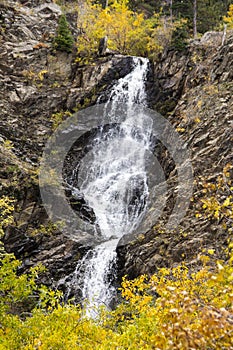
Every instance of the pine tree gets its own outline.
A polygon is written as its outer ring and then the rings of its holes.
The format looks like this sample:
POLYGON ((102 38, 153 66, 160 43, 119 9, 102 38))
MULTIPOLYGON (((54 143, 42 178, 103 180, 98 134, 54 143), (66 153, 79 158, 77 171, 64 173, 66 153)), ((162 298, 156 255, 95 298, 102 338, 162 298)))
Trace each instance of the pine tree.
POLYGON ((72 34, 69 28, 69 24, 68 23, 65 15, 63 14, 62 14, 59 19, 57 34, 55 38, 54 39, 54 48, 59 51, 64 51, 68 53, 72 52, 74 41, 72 34))
POLYGON ((186 49, 187 47, 187 40, 189 36, 188 34, 187 23, 185 22, 181 22, 179 26, 176 27, 172 33, 171 43, 171 47, 177 50, 178 51, 182 51, 186 49))
POLYGON ((197 28, 199 33, 204 33, 208 31, 215 30, 221 25, 223 16, 226 12, 226 4, 221 0, 197 0, 197 28))

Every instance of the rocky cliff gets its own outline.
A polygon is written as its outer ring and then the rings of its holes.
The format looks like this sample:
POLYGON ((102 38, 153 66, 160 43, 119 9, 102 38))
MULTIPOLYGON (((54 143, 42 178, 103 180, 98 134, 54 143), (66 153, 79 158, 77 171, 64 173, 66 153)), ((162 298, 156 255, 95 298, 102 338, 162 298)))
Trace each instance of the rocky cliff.
MULTIPOLYGON (((37 177, 40 158, 46 141, 58 123, 79 109, 94 104, 100 95, 104 101, 114 81, 126 75, 131 69, 132 58, 114 54, 103 57, 97 57, 93 64, 81 66, 75 62, 75 51, 69 54, 53 50, 52 43, 56 30, 61 8, 50 1, 43 3, 39 1, 16 2, 6 1, 0 5, 0 43, 1 110, 0 129, 0 177, 1 183, 0 194, 16 198, 16 210, 14 214, 14 223, 7 228, 4 238, 5 249, 23 260, 22 270, 41 262, 49 269, 45 277, 45 283, 50 284, 74 270, 76 262, 93 245, 95 241, 78 242, 64 236, 48 219, 41 202, 37 177)), ((192 264, 198 264, 199 255, 203 249, 214 249, 217 257, 222 257, 232 223, 231 218, 228 223, 221 224, 221 218, 209 217, 202 210, 203 188, 209 184, 216 185, 225 167, 232 162, 233 78, 233 34, 229 32, 222 46, 222 33, 207 33, 201 39, 190 42, 187 50, 180 52, 168 49, 150 69, 147 86, 149 106, 155 109, 168 118, 189 148, 194 171, 194 189, 192 201, 185 217, 176 230, 169 232, 163 231, 164 223, 174 203, 172 193, 159 223, 145 231, 134 241, 126 244, 121 243, 118 248, 120 275, 127 273, 131 277, 144 273, 154 273, 159 266, 172 265, 185 260, 192 264)), ((171 184, 171 190, 176 191, 176 175, 173 170, 172 159, 166 157, 166 150, 161 149, 160 161, 171 184)), ((77 36, 76 27, 76 18, 72 11, 67 14, 73 34, 77 36)), ((226 197, 226 193, 222 192, 222 201, 226 197)))
MULTIPOLYGON (((166 115, 169 121, 174 125, 189 148, 194 174, 194 183, 193 196, 187 214, 176 230, 169 232, 163 231, 164 223, 162 217, 160 223, 150 230, 136 242, 119 248, 118 252, 122 259, 123 273, 132 277, 143 273, 152 274, 158 267, 175 265, 183 261, 188 261, 191 266, 197 266, 200 261, 200 256, 209 250, 214 250, 217 258, 222 259, 229 237, 232 233, 232 214, 229 213, 229 218, 225 224, 223 218, 216 212, 219 208, 214 209, 215 195, 219 203, 224 203, 224 199, 233 193, 227 186, 228 181, 224 175, 224 168, 232 163, 233 155, 232 151, 233 141, 232 133, 233 123, 233 83, 232 79, 233 55, 233 35, 229 33, 225 44, 221 45, 221 33, 212 32, 204 35, 200 40, 191 42, 187 51, 182 53, 171 51, 164 53, 154 68, 154 90, 151 94, 151 102, 157 110, 166 115), (204 202, 208 193, 212 207, 205 208, 204 202)), ((170 211, 171 200, 167 205, 165 213, 170 211)), ((228 175, 230 184, 232 179, 232 169, 228 175)), ((176 177, 171 173, 170 180, 176 177)))

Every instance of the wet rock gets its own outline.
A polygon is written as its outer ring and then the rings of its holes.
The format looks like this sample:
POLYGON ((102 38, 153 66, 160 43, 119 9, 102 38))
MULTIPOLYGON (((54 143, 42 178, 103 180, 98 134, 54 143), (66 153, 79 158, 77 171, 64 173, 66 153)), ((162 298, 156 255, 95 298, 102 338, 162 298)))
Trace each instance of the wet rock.
POLYGON ((40 242, 31 237, 29 237, 25 234, 15 227, 9 226, 4 237, 4 244, 6 251, 9 251, 14 253, 16 257, 16 258, 20 258, 26 254, 27 253, 37 252, 37 248, 38 248, 40 242))

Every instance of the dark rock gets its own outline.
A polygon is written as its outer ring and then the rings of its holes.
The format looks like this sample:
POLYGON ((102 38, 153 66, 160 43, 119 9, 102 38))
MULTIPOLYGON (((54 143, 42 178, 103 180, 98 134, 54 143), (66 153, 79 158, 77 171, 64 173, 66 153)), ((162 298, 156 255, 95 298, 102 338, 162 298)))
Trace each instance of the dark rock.
POLYGON ((98 52, 100 56, 102 56, 106 54, 107 48, 107 42, 108 40, 106 35, 105 37, 101 38, 99 44, 98 52))
POLYGON ((40 242, 31 237, 29 237, 20 230, 15 227, 9 226, 3 239, 4 244, 6 251, 12 252, 15 254, 16 258, 20 258, 26 254, 26 253, 30 254, 37 253, 37 249, 39 246, 40 242))

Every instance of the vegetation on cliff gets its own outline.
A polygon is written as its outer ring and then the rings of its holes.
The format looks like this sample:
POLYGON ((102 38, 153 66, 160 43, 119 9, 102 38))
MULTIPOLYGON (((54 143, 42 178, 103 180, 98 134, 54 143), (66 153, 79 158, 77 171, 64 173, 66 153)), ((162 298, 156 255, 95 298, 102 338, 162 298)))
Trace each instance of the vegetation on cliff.
POLYGON ((225 23, 229 26, 229 28, 233 29, 233 4, 231 4, 229 8, 229 11, 227 12, 227 16, 223 16, 225 17, 223 18, 225 23))
POLYGON ((69 28, 69 24, 68 23, 65 15, 63 14, 62 14, 59 19, 57 33, 54 39, 54 46, 55 50, 64 51, 69 53, 72 52, 74 41, 72 34, 69 28))

